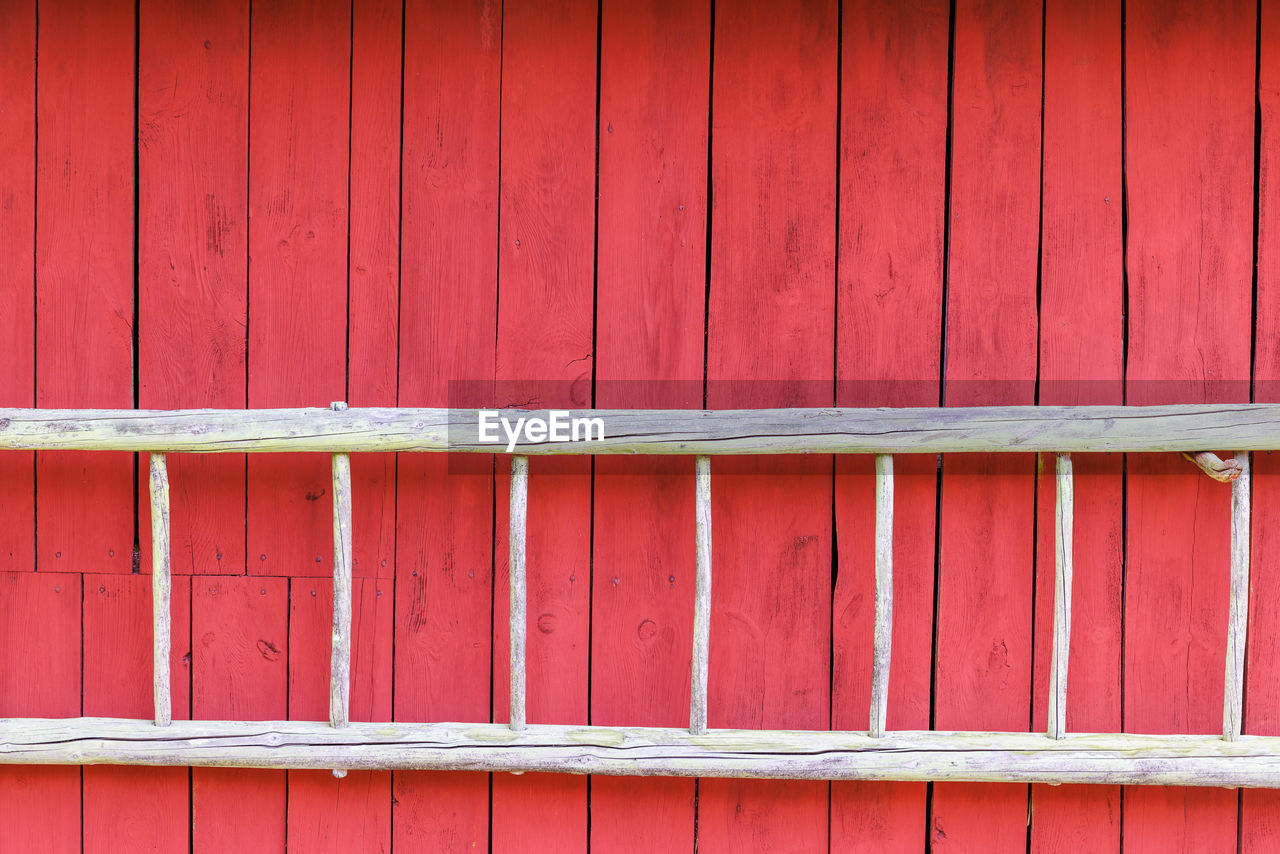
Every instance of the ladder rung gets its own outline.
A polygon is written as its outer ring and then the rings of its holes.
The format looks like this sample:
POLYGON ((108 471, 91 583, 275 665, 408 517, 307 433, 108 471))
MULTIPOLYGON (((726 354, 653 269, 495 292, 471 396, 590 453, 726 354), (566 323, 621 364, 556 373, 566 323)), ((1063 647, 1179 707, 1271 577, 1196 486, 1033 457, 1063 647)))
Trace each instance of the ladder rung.
POLYGON ((1247 632, 1250 561, 1250 536, 1251 514, 1250 461, 1248 452, 1239 452, 1234 456, 1240 468, 1240 475, 1232 482, 1231 501, 1230 557, 1230 598, 1225 676, 1224 711, 1224 739, 1237 740, 1242 732, 1243 694, 1244 690, 1244 660, 1247 632))
POLYGON ((1066 698, 1070 645, 1073 556, 1073 467, 1070 454, 1062 453, 1056 456, 1055 549, 1055 579, 1053 639, 1048 712, 1048 736, 1060 739, 1066 730, 1066 698))
POLYGON ((349 702, 351 653, 352 591, 352 513, 350 459, 346 453, 332 454, 334 556, 333 577, 333 623, 330 683, 330 725, 336 727, 346 726, 350 721, 349 702))
POLYGON ((869 734, 876 738, 884 735, 886 725, 892 645, 893 601, 893 574, 892 570, 894 490, 893 456, 884 454, 876 456, 875 591, 871 702, 869 734))
POLYGON ((150 453, 150 482, 152 541, 153 659, 153 688, 155 723, 158 727, 171 725, 170 646, 171 607, 169 486, 165 454, 150 453))
POLYGON ((690 731, 696 734, 707 732, 707 703, 708 685, 712 547, 710 469, 710 458, 698 455, 695 459, 695 520, 696 564, 690 712, 690 731))
POLYGON ((512 456, 509 523, 510 651, 510 729, 523 730, 526 725, 526 669, 527 600, 526 547, 528 457, 512 456))

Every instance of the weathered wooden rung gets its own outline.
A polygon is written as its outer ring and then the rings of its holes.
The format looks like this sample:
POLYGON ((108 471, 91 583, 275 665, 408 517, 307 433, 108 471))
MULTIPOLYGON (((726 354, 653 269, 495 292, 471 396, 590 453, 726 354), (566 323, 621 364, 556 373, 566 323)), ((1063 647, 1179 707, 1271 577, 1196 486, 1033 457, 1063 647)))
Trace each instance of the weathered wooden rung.
POLYGON ((1244 681, 1244 660, 1248 620, 1251 518, 1251 479, 1249 453, 1239 452, 1234 456, 1241 472, 1232 483, 1231 500, 1230 563, 1230 597, 1225 675, 1224 708, 1224 739, 1235 740, 1241 738, 1242 728, 1244 681))
POLYGON ((707 732, 707 710, 712 569, 711 493, 709 456, 698 456, 695 461, 695 537, 696 559, 692 656, 691 669, 690 731, 695 734, 707 732))
POLYGON ((884 736, 886 726, 891 658, 893 614, 893 506, 894 496, 893 459, 891 455, 877 455, 875 460, 876 474, 875 567, 875 593, 871 703, 869 732, 872 737, 884 736))
POLYGON ((169 484, 165 454, 152 452, 149 460, 152 539, 153 670, 154 713, 156 726, 169 726, 171 722, 170 651, 171 601, 171 569, 169 484))
POLYGON ((1055 580, 1053 638, 1048 707, 1048 736, 1061 739, 1066 730, 1066 695, 1070 647, 1073 556, 1073 467, 1070 455, 1063 453, 1056 456, 1055 549, 1055 580))
POLYGON ((510 653, 510 707, 509 728, 514 731, 524 730, 526 724, 526 660, 527 604, 526 551, 528 457, 512 456, 509 521, 510 653))
POLYGON ((330 679, 330 724, 335 727, 348 725, 350 718, 350 676, 352 645, 351 636, 352 610, 352 571, 353 549, 351 480, 350 460, 348 454, 333 454, 332 459, 333 525, 334 529, 333 604, 333 622, 330 679))

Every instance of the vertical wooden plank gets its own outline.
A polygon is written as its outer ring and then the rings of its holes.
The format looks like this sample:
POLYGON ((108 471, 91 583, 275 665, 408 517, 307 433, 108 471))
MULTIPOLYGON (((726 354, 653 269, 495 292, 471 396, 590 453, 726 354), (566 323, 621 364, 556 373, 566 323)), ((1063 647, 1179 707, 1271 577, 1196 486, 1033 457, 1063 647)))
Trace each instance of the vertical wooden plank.
MULTIPOLYGON (((837 404, 849 406, 937 406, 939 395, 947 111, 949 6, 939 0, 908 6, 891 2, 847 4, 843 11, 840 243, 837 348, 837 404)), ((929 727, 937 476, 937 456, 895 456, 893 654, 886 727, 924 729, 929 727)), ((871 457, 836 457, 835 514, 838 566, 832 614, 833 649, 832 726, 838 729, 867 729, 872 677, 875 490, 871 457)), ((831 847, 842 850, 919 851, 925 826, 927 787, 921 784, 839 782, 831 788, 831 847)))
MULTIPOLYGON (((1085 4, 1051 0, 1045 7, 1040 359, 1040 403, 1069 405, 1123 404, 1123 188, 1122 163, 1121 10, 1119 0, 1096 0, 1085 4)), ((1073 731, 1119 731, 1121 724, 1121 602, 1123 582, 1123 459, 1118 455, 1075 455, 1073 459, 1074 501, 1072 623, 1066 726, 1073 731)), ((1035 852, 1118 851, 1120 846, 1120 788, 1116 786, 1032 786, 1031 844, 1035 852)), ((1046 727, 1052 643, 1054 526, 1055 486, 1045 457, 1038 482, 1036 628, 1033 729, 1046 727)))
MULTIPOLYGON (((238 720, 286 720, 288 709, 288 579, 265 577, 196 577, 192 579, 191 620, 192 654, 192 718, 199 719, 238 720)), ((192 770, 192 796, 191 837, 194 854, 232 850, 285 851, 287 772, 278 770, 199 768, 192 770)))
MULTIPOLYGON (((114 2, 38 3, 39 37, 37 109, 36 234, 36 405, 44 407, 133 407, 135 68, 135 3, 121 0, 114 2)), ((130 573, 133 563, 134 501, 134 459, 132 454, 37 454, 37 559, 40 570, 130 573)), ((46 829, 25 842, 39 848, 81 845, 80 774, 62 770, 31 777, 32 822, 50 818, 67 826, 46 829)), ((32 609, 11 625, 40 625, 48 617, 32 609)), ((57 644, 73 644, 79 627, 79 606, 75 622, 57 644)), ((58 596, 66 596, 71 582, 63 580, 58 596)), ((55 714, 48 707, 30 710, 37 715, 55 714)), ((27 647, 27 668, 36 650, 27 647)), ((80 702, 74 699, 73 715, 80 711, 80 702)), ((21 806, 7 812, 22 815, 21 806)))
MULTIPOLYGON (((597 4, 586 0, 520 0, 503 4, 501 173, 497 353, 498 402, 504 406, 536 400, 540 406, 591 406, 596 139, 597 4)), ((589 715, 587 695, 590 591, 591 461, 585 458, 533 459, 530 466, 528 537, 528 718, 531 723, 586 723, 589 715)), ((587 846, 587 779, 573 776, 497 775, 493 778, 492 845, 496 851, 552 850, 581 851, 587 846)), ((499 505, 494 616, 494 710, 500 721, 507 705, 506 508, 499 505)), ((498 495, 506 494, 507 477, 498 477, 498 495)))
MULTIPOLYGON (((596 407, 701 407, 706 253, 708 103, 710 79, 710 2, 606 2, 602 7, 600 59, 596 407)), ((593 536, 591 719, 595 724, 688 726, 690 641, 693 629, 694 524, 693 463, 692 459, 596 459, 595 463, 593 536)), ((695 783, 691 780, 594 777, 592 781, 590 848, 601 851, 686 850, 693 844, 695 783)))
MULTIPOLYGON (((147 719, 152 715, 151 583, 147 575, 88 575, 84 575, 84 715, 147 719)), ((123 850, 187 850, 189 834, 189 773, 187 768, 157 768, 86 766, 83 771, 84 845, 85 852, 109 852, 123 850)), ((170 642, 170 690, 174 719, 189 718, 190 634, 190 579, 181 577, 174 580, 171 601, 170 642)))
MULTIPOLYGON (((247 0, 221 0, 208 4, 172 4, 147 0, 139 6, 139 74, 138 395, 141 408, 241 407, 245 405, 246 314, 249 7, 247 0)), ((173 490, 171 507, 172 565, 175 574, 243 574, 245 549, 244 458, 236 455, 168 455, 173 490)), ((139 525, 143 570, 151 566, 150 529, 139 525)), ((146 458, 139 460, 139 506, 147 507, 146 458)))
MULTIPOLYGON (((248 403, 250 407, 323 405, 346 399, 346 370, 350 92, 351 4, 331 0, 302 7, 277 0, 252 7, 250 98, 248 403)), ((327 455, 258 455, 249 460, 247 470, 247 544, 249 573, 294 576, 333 574, 332 481, 327 455)), ((259 785, 267 793, 261 821, 235 829, 235 833, 260 834, 273 845, 286 834, 285 775, 260 774, 253 784, 206 789, 206 809, 232 809, 230 795, 243 800, 248 785, 259 785)), ((328 660, 328 643, 295 652, 328 660)), ((319 823, 329 818, 327 809, 312 809, 307 819, 319 823)), ((308 807, 301 804, 289 812, 296 816, 308 807)))
MULTIPOLYGON (((330 771, 289 771, 288 838, 290 848, 303 851, 385 851, 391 848, 391 772, 348 771, 346 777, 336 780, 330 771)), ((364 721, 390 720, 391 713, 391 680, 393 613, 392 581, 358 577, 354 580, 352 637, 351 720, 364 721)), ((289 648, 295 651, 289 658, 289 713, 293 720, 325 720, 328 713, 328 661, 316 652, 326 647, 332 623, 332 588, 322 579, 293 579, 289 607, 289 648)))
MULTIPOLYGON (((248 406, 326 406, 346 395, 347 279, 350 45, 350 3, 329 0, 300 7, 282 0, 270 0, 253 7, 249 173, 249 271, 248 406)), ((332 569, 329 460, 325 455, 253 455, 248 464, 248 562, 250 574, 330 577, 332 569)))
MULTIPOLYGON (((451 404, 451 381, 474 381, 484 396, 459 395, 458 401, 488 406, 494 374, 497 285, 498 122, 502 27, 500 2, 457 3, 411 0, 405 8, 405 93, 431 92, 431 97, 405 97, 401 262, 400 404, 407 406, 446 406, 451 404)), ((466 457, 462 462, 435 454, 400 455, 397 491, 394 713, 399 721, 489 721, 490 677, 494 492, 491 457, 466 457)), ((402 850, 470 851, 488 844, 489 774, 411 772, 394 774, 393 847, 402 850)))
MULTIPOLYGON (((0 717, 75 717, 81 714, 81 660, 79 636, 81 621, 81 576, 71 573, 0 572, 0 717), (31 662, 40 661, 40 678, 32 678, 31 662)), ((0 836, 0 851, 17 854, 34 850, 72 854, 81 851, 80 769, 75 767, 9 766, 0 769, 0 799, 6 818, 6 832, 0 836)))
MULTIPOLYGON (((712 107, 711 265, 708 328, 707 402, 710 407, 828 405, 834 397, 838 14, 835 2, 753 4, 736 2, 716 4, 712 107)), ((825 729, 829 726, 832 499, 832 461, 828 457, 718 460, 712 486, 716 579, 712 605, 709 726, 825 729)), ((827 846, 828 787, 826 783, 703 780, 699 789, 698 849, 810 851, 827 846)))
MULTIPOLYGON (((1251 341, 1240 330, 1240 318, 1250 317, 1256 3, 1172 4, 1132 0, 1126 4, 1126 125, 1128 205, 1129 350, 1126 387, 1128 404, 1247 401, 1251 341)), ((1228 603, 1229 487, 1208 479, 1174 455, 1129 457, 1124 680, 1125 729, 1136 732, 1220 732, 1228 603)), ((1127 851, 1230 850, 1236 845, 1237 794, 1219 789, 1167 789, 1139 787, 1126 792, 1124 846, 1127 851)))
MULTIPOLYGON (((1261 124, 1257 194, 1256 321, 1253 332, 1256 349, 1252 399, 1257 402, 1280 402, 1280 230, 1280 88, 1280 9, 1268 2, 1261 6, 1257 93, 1261 124)), ((1246 649, 1245 733, 1280 736, 1280 602, 1268 592, 1276 589, 1280 525, 1280 454, 1268 451, 1254 453, 1250 615, 1246 649)), ((1243 852, 1266 852, 1280 846, 1280 790, 1246 790, 1243 794, 1240 821, 1240 847, 1243 852)))
MULTIPOLYGON (((43 407, 132 407, 134 134, 134 3, 127 0, 39 4, 37 198, 36 310, 37 405, 43 407)), ((40 568, 52 571, 131 572, 134 522, 132 454, 38 454, 37 546, 40 568)))
MULTIPOLYGON (((0 110, 0 304, 6 307, 0 318, 0 339, 6 342, 6 357, 0 370, 0 405, 25 407, 34 405, 35 359, 34 325, 35 277, 36 91, 36 0, 0 5, 0 90, 6 94, 0 110)), ((25 453, 0 453, 0 482, 6 484, 0 495, 0 571, 29 571, 35 568, 34 454, 25 453)))
MULTIPOLYGON (((363 0, 353 4, 351 78, 350 212, 347 397, 350 406, 395 406, 397 402, 397 372, 399 311, 402 39, 403 3, 398 0, 363 0)), ((393 578, 395 565, 396 457, 391 455, 358 454, 352 459, 354 550, 353 572, 358 576, 393 578)))
MULTIPOLYGON (((943 401, 948 405, 1033 404, 1036 358, 1041 72, 1041 8, 1014 2, 980 3, 963 0, 955 5, 950 244, 943 401)), ((1026 730, 1031 706, 1034 458, 1020 455, 963 455, 944 459, 940 519, 940 554, 934 709, 938 729, 1026 730)), ((1028 787, 1012 784, 985 786, 939 784, 934 787, 930 836, 935 850, 982 848, 989 851, 1026 850, 1028 787)))

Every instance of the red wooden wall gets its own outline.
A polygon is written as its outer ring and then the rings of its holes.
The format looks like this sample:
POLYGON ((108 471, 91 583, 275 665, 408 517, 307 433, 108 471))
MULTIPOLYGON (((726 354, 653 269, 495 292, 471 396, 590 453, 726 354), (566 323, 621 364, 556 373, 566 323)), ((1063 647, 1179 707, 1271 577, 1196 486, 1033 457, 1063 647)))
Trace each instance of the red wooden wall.
MULTIPOLYGON (((0 406, 185 407, 531 405, 589 407, 899 406, 1280 401, 1280 11, 1273 0, 992 0, 597 0, 208 0, 0 0, 0 406)), ((1269 791, 1013 785, 800 783, 426 773, 361 773, 0 766, 0 851, 102 851, 1273 851, 1280 843, 1280 796, 1269 791)), ((534 460, 529 493, 529 717, 534 721, 681 726, 688 710, 693 561, 691 459, 534 460)), ((870 680, 873 505, 869 458, 716 460, 710 724, 714 727, 865 728, 870 680)), ((1052 603, 1052 463, 1029 455, 900 459, 890 728, 1021 729, 1044 727, 1052 603)), ((1068 726, 1079 731, 1215 732, 1221 706, 1227 603, 1227 491, 1174 457, 1083 455, 1077 460, 1076 589, 1068 726)), ((331 557, 327 461, 316 457, 173 457, 175 716, 322 720, 325 710, 331 557)), ((353 717, 371 720, 501 720, 506 703, 506 460, 374 455, 356 459, 353 717)), ((0 454, 0 716, 149 715, 149 529, 140 461, 125 454, 0 454)), ((1279 578, 1280 455, 1256 454, 1253 603, 1245 729, 1280 736, 1279 578)))

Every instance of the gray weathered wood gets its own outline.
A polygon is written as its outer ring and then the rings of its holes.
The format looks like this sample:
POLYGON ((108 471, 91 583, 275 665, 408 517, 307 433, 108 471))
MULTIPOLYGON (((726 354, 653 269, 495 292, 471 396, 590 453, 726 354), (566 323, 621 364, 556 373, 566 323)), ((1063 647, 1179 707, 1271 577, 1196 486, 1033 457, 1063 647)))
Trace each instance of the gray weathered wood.
POLYGON ((510 729, 516 731, 526 728, 526 658, 527 602, 526 551, 528 460, 522 456, 513 456, 512 460, 509 523, 510 651, 510 729))
POLYGON ((169 484, 165 454, 152 452, 149 462, 152 540, 153 659, 153 689, 155 726, 169 726, 171 722, 170 653, 171 619, 171 564, 169 484))
POLYGON ((1061 738, 1066 730, 1066 697, 1070 648, 1073 555, 1073 469, 1070 454, 1058 454, 1056 460, 1055 557, 1055 584, 1053 638, 1048 711, 1048 735, 1052 738, 1061 738))
POLYGON ((891 455, 876 455, 876 474, 875 575, 875 591, 870 733, 871 737, 882 737, 885 732, 888 701, 892 638, 893 571, 892 566, 894 482, 893 477, 893 459, 891 455))
MULTIPOLYGON (((603 418, 606 438, 588 442, 519 442, 512 451, 520 455, 581 453, 646 454, 917 453, 960 452, 1198 451, 1213 447, 1258 450, 1280 448, 1280 404, 1223 404, 1138 407, 985 407, 965 408, 725 410, 588 410, 571 412, 568 417, 603 418)), ((477 410, 356 408, 340 411, 316 408, 284 410, 189 410, 185 411, 0 409, 0 449, 57 449, 214 452, 267 452, 456 451, 506 453, 506 442, 479 442, 477 410)), ((502 410, 506 417, 549 417, 548 411, 502 410)))
POLYGON ((1241 451, 1234 456, 1240 473, 1232 483, 1231 500, 1230 561, 1230 594, 1224 703, 1224 739, 1233 740, 1241 738, 1244 683, 1244 661, 1247 631, 1250 563, 1251 481, 1249 454, 1241 451))
POLYGON ((347 454, 333 454, 332 459, 333 521, 334 549, 333 585, 333 625, 331 651, 330 694, 330 723, 337 728, 349 724, 352 601, 352 515, 350 458, 347 454))
POLYGON ((169 728, 157 729, 149 721, 83 718, 76 719, 0 720, 0 764, 101 764, 226 766, 230 767, 442 770, 797 779, 1081 783, 1267 787, 1280 787, 1280 737, 1244 736, 1231 742, 1214 735, 1069 734, 1057 740, 1036 733, 972 733, 893 731, 880 738, 852 732, 713 730, 698 736, 677 728, 624 728, 533 725, 515 732, 503 724, 354 723, 338 729, 321 722, 174 721, 169 728))
POLYGON ((710 460, 707 456, 698 456, 695 461, 695 537, 696 559, 694 603, 693 637, 691 673, 690 731, 695 734, 705 733, 707 728, 707 714, 712 555, 710 460))

